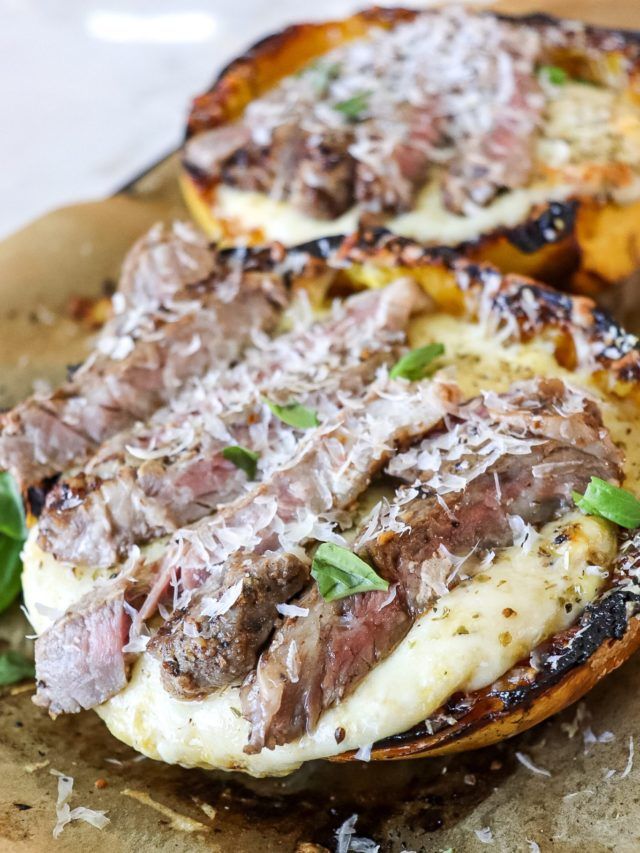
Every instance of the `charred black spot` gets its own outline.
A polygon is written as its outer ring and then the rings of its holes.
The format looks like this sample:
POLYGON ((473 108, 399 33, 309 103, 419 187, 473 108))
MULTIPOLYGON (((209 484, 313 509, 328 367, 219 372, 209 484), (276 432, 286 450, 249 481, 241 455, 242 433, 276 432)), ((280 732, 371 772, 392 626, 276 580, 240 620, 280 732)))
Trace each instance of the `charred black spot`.
POLYGON ((599 601, 587 606, 567 644, 559 648, 553 646, 542 655, 539 671, 534 682, 530 685, 507 691, 501 691, 497 694, 506 710, 511 710, 523 702, 532 700, 536 695, 554 685, 573 669, 585 663, 600 647, 607 639, 620 640, 624 637, 630 616, 640 611, 640 588, 633 589, 615 589, 599 601))
POLYGON ((577 206, 575 201, 568 202, 553 202, 538 216, 528 220, 523 224, 505 231, 509 241, 523 253, 532 254, 538 251, 546 245, 559 242, 574 231, 577 206))

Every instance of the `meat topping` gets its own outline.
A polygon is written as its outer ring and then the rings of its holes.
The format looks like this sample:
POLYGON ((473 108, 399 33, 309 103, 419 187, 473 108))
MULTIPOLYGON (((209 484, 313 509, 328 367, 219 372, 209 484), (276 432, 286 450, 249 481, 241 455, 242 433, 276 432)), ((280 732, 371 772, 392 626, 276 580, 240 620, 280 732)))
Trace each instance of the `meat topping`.
POLYGON ((323 422, 335 417, 342 407, 360 396, 382 365, 392 363, 398 357, 410 316, 422 306, 424 298, 417 284, 401 279, 384 290, 357 295, 336 306, 328 319, 274 339, 256 340, 242 362, 229 370, 215 370, 188 384, 169 405, 157 411, 150 421, 122 432, 101 447, 79 474, 60 480, 49 494, 39 525, 39 545, 64 561, 107 567, 126 555, 131 545, 161 536, 213 512, 218 505, 232 500, 248 488, 248 475, 223 456, 225 447, 240 445, 259 454, 255 479, 262 480, 292 456, 302 433, 278 419, 264 400, 285 404, 292 399, 314 410, 323 422))

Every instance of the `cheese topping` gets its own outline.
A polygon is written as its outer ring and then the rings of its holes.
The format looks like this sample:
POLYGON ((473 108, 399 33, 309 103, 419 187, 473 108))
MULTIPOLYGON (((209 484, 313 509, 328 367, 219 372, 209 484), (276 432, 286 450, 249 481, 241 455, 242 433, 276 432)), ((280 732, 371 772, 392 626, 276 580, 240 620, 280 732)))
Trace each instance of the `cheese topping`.
MULTIPOLYGON (((380 738, 407 729, 429 716, 456 690, 477 690, 492 683, 548 636, 574 623, 588 602, 596 598, 607 578, 600 568, 610 565, 618 549, 614 529, 608 522, 575 513, 546 526, 534 538, 513 519, 516 544, 492 556, 477 575, 440 597, 436 606, 420 618, 394 653, 374 669, 347 699, 324 714, 315 733, 283 747, 247 757, 242 751, 247 739, 247 723, 238 716, 240 703, 237 689, 231 688, 200 701, 182 702, 170 696, 162 687, 158 663, 143 653, 134 667, 131 683, 118 695, 97 709, 115 735, 150 757, 192 766, 242 769, 257 775, 288 773, 306 760, 366 746, 380 738), (557 547, 553 541, 561 530, 567 533, 567 542, 557 547), (335 729, 345 728, 345 740, 336 745, 335 729)), ((439 375, 456 377, 466 397, 485 391, 503 392, 516 379, 555 375, 595 396, 612 437, 625 451, 625 486, 634 491, 640 487, 640 447, 627 439, 638 418, 634 401, 605 396, 590 372, 567 372, 555 362, 552 342, 539 338, 528 344, 502 345, 481 326, 439 313, 421 315, 411 326, 412 347, 439 340, 446 346, 445 365, 439 375)), ((53 620, 36 606, 39 601, 59 611, 78 599, 101 573, 61 565, 37 548, 33 530, 25 549, 24 595, 35 629, 40 632, 53 620)), ((149 560, 160 552, 162 542, 144 549, 149 560)))

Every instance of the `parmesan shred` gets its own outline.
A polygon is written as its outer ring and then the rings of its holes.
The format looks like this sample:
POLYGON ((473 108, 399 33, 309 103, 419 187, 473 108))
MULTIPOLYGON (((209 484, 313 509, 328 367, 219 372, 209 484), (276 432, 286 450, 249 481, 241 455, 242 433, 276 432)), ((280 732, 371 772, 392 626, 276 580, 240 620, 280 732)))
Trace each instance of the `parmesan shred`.
POLYGON ((285 603, 276 605, 276 609, 280 615, 287 617, 301 617, 303 618, 309 616, 309 608, 299 606, 285 603))
POLYGON ((634 741, 633 736, 629 736, 629 749, 627 762, 625 768, 622 772, 620 778, 626 778, 630 773, 633 767, 634 751, 634 741))
POLYGON ((484 844, 493 844, 493 834, 491 828, 488 826, 478 830, 474 830, 475 835, 480 842, 484 844))
POLYGON ((540 847, 538 843, 534 840, 526 839, 526 843, 528 844, 530 853, 540 853, 540 847))
POLYGON ((354 814, 339 827, 336 833, 336 844, 335 853, 378 853, 380 846, 370 839, 362 837, 355 836, 355 829, 358 818, 358 814, 354 814))
POLYGON ((518 761, 525 767, 533 773, 542 776, 551 777, 552 774, 547 770, 534 764, 527 754, 520 752, 516 752, 515 755, 518 761))
POLYGON ((190 833, 197 832, 210 832, 210 827, 187 816, 183 815, 164 805, 156 801, 146 792, 125 788, 121 793, 125 796, 129 797, 153 809, 161 814, 168 819, 171 827, 177 830, 190 833))
POLYGON ((582 735, 584 746, 584 754, 587 755, 590 747, 596 744, 607 744, 615 741, 615 735, 610 731, 605 731, 600 734, 596 734, 588 723, 590 719, 591 715, 584 701, 577 704, 574 720, 569 723, 562 723, 561 728, 571 740, 579 731, 582 735))
POLYGON ((582 789, 577 791, 568 793, 569 794, 564 795, 563 800, 569 801, 580 795, 587 795, 589 796, 594 794, 594 791, 591 789, 582 789))
POLYGON ((203 812, 211 821, 214 821, 217 815, 217 811, 215 807, 195 796, 191 798, 193 801, 203 812))
POLYGON ((616 777, 620 780, 626 778, 631 772, 633 768, 634 756, 635 749, 633 736, 629 736, 628 749, 628 758, 625 767, 622 771, 610 770, 606 771, 604 775, 605 780, 611 779, 616 777))
POLYGON ((69 803, 75 779, 51 768, 50 774, 58 778, 58 786, 56 808, 56 814, 57 820, 53 830, 53 839, 58 839, 66 826, 73 821, 82 821, 90 824, 100 830, 107 826, 110 820, 104 811, 98 811, 80 806, 71 809, 69 803))
POLYGON ((243 583, 243 579, 241 578, 227 590, 223 594, 219 599, 214 599, 210 597, 203 598, 203 607, 201 611, 201 616, 216 617, 222 615, 228 612, 238 599, 242 591, 243 583))
POLYGON ((360 747, 355 754, 355 759, 361 761, 366 762, 370 762, 373 744, 371 743, 360 747))

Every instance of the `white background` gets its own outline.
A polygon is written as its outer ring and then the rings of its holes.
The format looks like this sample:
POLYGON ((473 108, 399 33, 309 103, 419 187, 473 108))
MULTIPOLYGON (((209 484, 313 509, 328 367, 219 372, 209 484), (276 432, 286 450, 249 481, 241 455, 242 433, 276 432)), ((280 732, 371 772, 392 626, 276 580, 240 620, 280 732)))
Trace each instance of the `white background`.
POLYGON ((0 0, 0 237, 56 206, 107 195, 179 144, 191 97, 207 87, 218 69, 250 43, 292 21, 343 15, 367 4, 366 0, 323 0, 319 4, 290 0, 57 0, 0 0))

